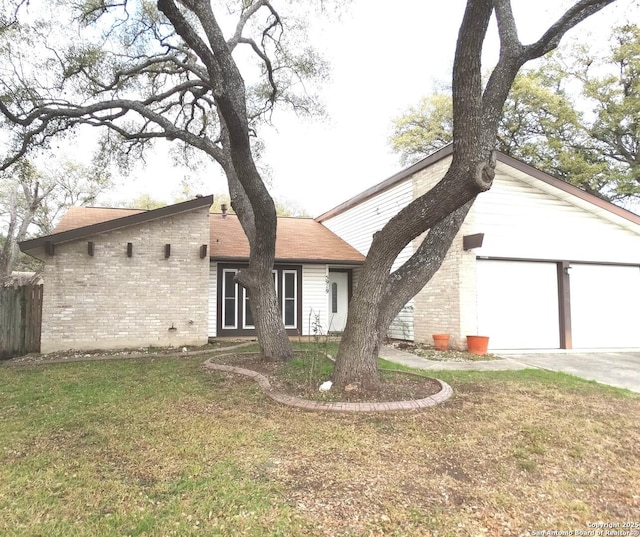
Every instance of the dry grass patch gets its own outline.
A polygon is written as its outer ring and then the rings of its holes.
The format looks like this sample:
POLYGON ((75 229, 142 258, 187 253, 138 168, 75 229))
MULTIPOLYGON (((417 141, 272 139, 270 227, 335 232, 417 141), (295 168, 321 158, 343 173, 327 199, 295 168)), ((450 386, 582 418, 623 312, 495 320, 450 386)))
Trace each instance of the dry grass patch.
POLYGON ((620 390, 608 389, 559 374, 544 372, 439 373, 454 389, 454 397, 445 405, 416 413, 362 415, 310 413, 278 405, 266 397, 252 380, 202 371, 200 358, 79 363, 0 370, 0 535, 72 535, 77 536, 154 535, 398 535, 529 535, 532 529, 586 529, 587 521, 635 521, 640 511, 640 398, 620 390))

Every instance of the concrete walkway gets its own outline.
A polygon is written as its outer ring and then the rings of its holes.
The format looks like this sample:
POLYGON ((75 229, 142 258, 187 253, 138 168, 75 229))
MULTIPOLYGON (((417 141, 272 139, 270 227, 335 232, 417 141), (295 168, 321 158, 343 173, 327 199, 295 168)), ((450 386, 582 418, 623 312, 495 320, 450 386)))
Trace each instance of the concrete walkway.
POLYGON ((469 370, 490 371, 513 370, 520 370, 532 367, 508 358, 494 360, 461 362, 447 361, 439 361, 429 360, 397 349, 389 346, 384 346, 380 352, 380 357, 389 361, 413 368, 427 370, 469 370))
POLYGON ((621 351, 617 350, 598 350, 586 352, 574 351, 496 351, 501 359, 489 361, 458 362, 429 360, 391 347, 383 347, 379 355, 386 360, 413 368, 425 370, 470 370, 485 371, 518 370, 530 368, 537 368, 566 373, 582 378, 640 393, 640 350, 621 351))
POLYGON ((524 352, 512 351, 500 353, 509 359, 533 367, 562 372, 616 387, 623 388, 640 393, 640 350, 621 351, 617 350, 569 351, 524 352))

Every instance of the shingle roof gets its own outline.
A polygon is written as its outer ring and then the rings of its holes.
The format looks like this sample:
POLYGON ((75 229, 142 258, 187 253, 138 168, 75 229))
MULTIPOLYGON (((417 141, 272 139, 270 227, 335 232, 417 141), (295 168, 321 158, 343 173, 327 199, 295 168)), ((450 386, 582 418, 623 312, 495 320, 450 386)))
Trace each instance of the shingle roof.
MULTIPOLYGON (((278 217, 278 224, 275 256, 277 261, 298 261, 349 262, 362 263, 365 257, 343 240, 323 225, 310 218, 300 218, 278 217)), ((224 217, 220 214, 210 214, 210 245, 211 257, 221 259, 245 259, 249 257, 249 245, 236 214, 224 217)))
POLYGON ((146 211, 138 209, 105 208, 91 207, 82 207, 72 206, 64 215, 51 234, 59 233, 98 223, 104 222, 141 213, 146 211))
POLYGON ((154 220, 177 214, 211 206, 213 202, 213 195, 196 197, 195 199, 148 211, 131 209, 109 209, 85 207, 80 207, 73 210, 69 216, 63 218, 52 234, 20 242, 19 245, 22 251, 38 257, 37 253, 49 243, 53 245, 75 240, 89 236, 154 220))
MULTIPOLYGON (((352 264, 361 264, 365 257, 323 225, 310 218, 297 218, 279 217, 276 246, 276 261, 317 262, 352 264)), ((127 209, 87 207, 71 207, 63 217, 49 237, 54 240, 58 237, 73 240, 85 235, 82 231, 90 232, 98 225, 96 232, 108 231, 111 226, 104 223, 113 221, 113 228, 121 227, 115 220, 121 219, 124 224, 129 217, 141 214, 135 220, 144 219, 146 215, 155 211, 127 209)), ((247 260, 249 256, 249 245, 236 215, 210 214, 210 256, 215 259, 226 260, 247 260)), ((45 237, 25 241, 23 251, 32 248, 31 242, 44 243, 45 237)), ((156 211, 169 211, 173 205, 156 211)))

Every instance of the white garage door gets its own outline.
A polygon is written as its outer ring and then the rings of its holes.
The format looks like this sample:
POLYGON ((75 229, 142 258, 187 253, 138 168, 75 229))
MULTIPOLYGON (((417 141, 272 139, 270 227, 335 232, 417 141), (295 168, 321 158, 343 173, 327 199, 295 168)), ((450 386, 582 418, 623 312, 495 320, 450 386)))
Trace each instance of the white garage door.
POLYGON ((572 348, 607 348, 640 347, 640 267, 576 264, 572 264, 570 270, 571 321, 572 329, 572 348))
POLYGON ((478 335, 489 336, 489 349, 530 349, 559 348, 559 316, 557 274, 557 265, 553 263, 491 260, 477 260, 478 335))

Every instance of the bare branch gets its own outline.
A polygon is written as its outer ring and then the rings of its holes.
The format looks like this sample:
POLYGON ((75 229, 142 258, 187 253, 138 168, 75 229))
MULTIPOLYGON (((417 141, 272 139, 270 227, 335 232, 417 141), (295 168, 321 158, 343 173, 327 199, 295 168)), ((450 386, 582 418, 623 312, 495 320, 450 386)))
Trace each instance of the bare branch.
POLYGON ((561 39, 567 32, 592 15, 617 0, 581 0, 575 4, 562 15, 544 34, 536 43, 526 46, 524 52, 526 61, 540 57, 544 55, 557 47, 561 39))
POLYGON ((276 97, 278 92, 278 88, 274 78, 274 70, 271 61, 266 53, 258 47, 254 40, 247 38, 239 38, 239 43, 248 44, 253 49, 255 53, 264 63, 271 89, 268 100, 271 104, 275 103, 276 97))
POLYGON ((228 41, 229 50, 234 50, 243 34, 244 29, 247 23, 250 19, 259 9, 268 4, 268 0, 258 0, 247 7, 243 7, 242 13, 238 22, 233 36, 228 41))

